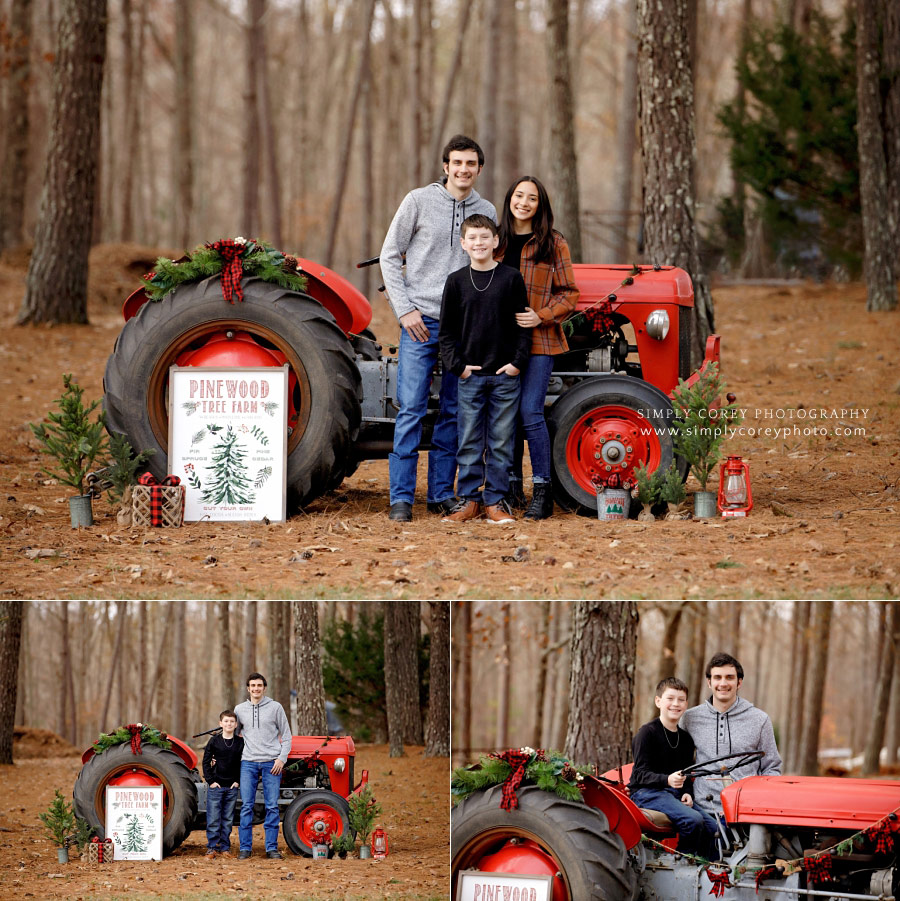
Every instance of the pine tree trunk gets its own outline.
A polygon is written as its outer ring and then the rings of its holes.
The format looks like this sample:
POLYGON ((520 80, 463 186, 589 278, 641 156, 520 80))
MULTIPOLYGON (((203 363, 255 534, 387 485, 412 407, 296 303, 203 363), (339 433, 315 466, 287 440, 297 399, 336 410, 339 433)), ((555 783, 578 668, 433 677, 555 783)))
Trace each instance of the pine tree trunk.
POLYGON ((505 602, 500 605, 500 626, 501 644, 498 655, 498 675, 496 681, 498 686, 497 697, 497 719, 494 746, 501 751, 509 748, 509 714, 511 683, 511 610, 509 602, 505 602))
POLYGON ((887 719, 898 640, 900 640, 900 619, 897 615, 897 603, 889 603, 887 611, 887 618, 884 635, 884 644, 874 699, 871 709, 871 714, 861 773, 865 777, 879 774, 879 760, 887 728, 887 719))
MULTIPOLYGON (((483 84, 491 84, 491 92, 497 92, 504 76, 505 66, 496 65, 499 40, 500 18, 500 1, 496 0, 481 8, 481 35, 483 48, 481 56, 481 76, 483 84)), ((480 104, 478 124, 478 142, 484 152, 485 164, 479 179, 478 190, 481 195, 488 198, 495 198, 499 190, 496 182, 497 158, 497 111, 495 105, 491 103, 480 104)))
POLYGON ((432 132, 430 160, 439 162, 441 151, 446 141, 445 134, 451 102, 459 80, 459 75, 471 12, 476 0, 462 0, 456 32, 456 39, 451 63, 448 70, 441 101, 432 132))
POLYGON ((712 300, 706 278, 700 267, 694 193, 695 144, 692 69, 688 41, 686 0, 673 0, 665 5, 649 0, 638 0, 638 66, 643 177, 643 208, 645 255, 650 263, 677 266, 687 271, 692 278, 695 296, 691 324, 691 355, 694 368, 702 362, 706 340, 714 328, 712 300))
POLYGON ((657 670, 657 683, 663 679, 674 676, 676 664, 676 650, 679 632, 685 607, 687 602, 673 602, 668 604, 663 608, 664 622, 664 630, 657 670))
POLYGON ((809 631, 812 606, 808 601, 795 601, 793 615, 793 651, 791 657, 793 666, 789 681, 793 688, 791 695, 794 703, 786 721, 786 733, 783 742, 786 748, 786 772, 799 773, 801 763, 800 758, 806 694, 807 664, 810 639, 809 631))
POLYGON ((547 693, 548 669, 548 654, 551 607, 551 601, 540 601, 540 621, 537 645, 537 650, 539 657, 536 675, 535 710, 534 727, 532 737, 532 746, 536 748, 543 747, 542 743, 544 728, 544 707, 547 693))
POLYGON ((688 679, 689 691, 689 699, 693 705, 700 703, 704 696, 705 685, 706 647, 707 642, 709 607, 706 601, 695 602, 696 622, 691 660, 690 678, 688 679))
POLYGON ((175 601, 172 629, 172 653, 171 690, 172 694, 171 725, 168 731, 183 740, 188 740, 187 729, 188 678, 186 635, 186 601, 175 601))
POLYGON ((503 23, 498 30, 498 43, 495 48, 496 58, 504 61, 503 65, 494 67, 494 77, 500 81, 495 86, 496 103, 489 105, 497 118, 494 169, 494 193, 488 196, 497 201, 498 215, 500 215, 499 205, 513 179, 521 174, 519 155, 521 143, 520 133, 521 105, 519 86, 522 79, 517 21, 517 0, 494 0, 503 23))
POLYGON ((232 655, 232 644, 228 601, 217 601, 217 617, 219 630, 218 641, 220 652, 221 682, 222 702, 226 708, 231 708, 238 703, 238 695, 235 688, 232 655))
POLYGON ((333 197, 325 249, 325 265, 331 268, 333 264, 342 207, 346 190, 358 107, 364 81, 368 68, 371 49, 371 32, 374 16, 375 0, 367 0, 367 6, 364 15, 358 64, 346 118, 343 125, 340 157, 337 166, 337 182, 333 197))
POLYGON ((894 260, 900 260, 900 3, 886 2, 883 6, 882 56, 883 62, 883 73, 882 82, 885 92, 884 100, 885 142, 889 203, 894 231, 894 260))
POLYGON ((857 127, 859 156, 860 192, 865 249, 864 258, 864 271, 867 290, 867 311, 894 310, 897 306, 895 226, 892 219, 888 189, 887 161, 885 156, 880 87, 881 61, 877 19, 878 0, 857 0, 857 85, 858 119, 857 127))
POLYGON ((245 686, 248 675, 257 671, 257 653, 256 655, 258 602, 252 601, 244 603, 244 639, 242 663, 241 686, 245 686))
POLYGON ((571 666, 571 641, 572 606, 569 602, 565 607, 565 619, 560 614, 554 617, 552 623, 553 644, 558 646, 562 643, 559 651, 555 656, 555 663, 552 717, 549 739, 545 744, 553 748, 565 747, 569 716, 569 677, 571 666))
POLYGON ((125 601, 117 602, 117 626, 114 646, 112 652, 104 702, 101 723, 104 729, 115 729, 119 724, 110 723, 110 705, 113 686, 116 680, 119 657, 122 652, 125 620, 123 608, 125 601))
POLYGON ((554 204, 556 226, 567 238, 573 262, 582 262, 579 186, 574 122, 575 118, 575 105, 570 72, 568 13, 568 0, 547 0, 547 51, 550 85, 550 139, 551 173, 557 194, 554 204))
POLYGON ((321 657, 321 647, 318 618, 318 603, 313 601, 293 601, 294 640, 294 681, 297 692, 297 713, 295 726, 299 735, 328 735, 321 657))
POLYGON ((384 643, 386 699, 390 752, 390 756, 403 756, 403 744, 423 744, 421 715, 418 696, 418 668, 419 602, 395 601, 383 602, 384 622, 384 643))
POLYGON ((139 601, 139 617, 138 642, 140 650, 138 656, 138 679, 139 683, 138 694, 138 716, 143 723, 147 721, 149 712, 147 708, 148 688, 148 651, 150 647, 148 631, 147 614, 147 601, 139 601))
MULTIPOLYGON (((283 248, 283 221, 281 199, 281 185, 280 170, 278 165, 277 138, 272 107, 269 73, 269 62, 265 23, 261 21, 260 30, 260 38, 261 52, 256 61, 258 79, 261 129, 264 143, 267 187, 269 228, 267 232, 276 247, 283 248)), ((264 12, 264 0, 261 0, 264 12)))
POLYGON ((0 601, 0 765, 9 765, 13 763, 12 750, 17 691, 18 682, 17 678, 22 630, 24 601, 0 601))
POLYGON ((291 680, 290 657, 291 615, 290 602, 282 601, 270 601, 268 607, 268 635, 270 655, 269 695, 281 704, 290 718, 290 694, 291 680))
POLYGON ((622 73, 622 93, 617 122, 617 157, 615 187, 617 197, 615 207, 619 214, 619 222, 615 236, 616 245, 615 260, 622 263, 630 260, 636 247, 629 234, 630 216, 634 186, 634 159, 637 137, 638 86, 637 77, 637 35, 636 0, 625 0, 624 59, 622 73))
POLYGON ((174 6, 175 24, 174 68, 175 72, 175 138, 173 142, 174 158, 174 239, 180 249, 188 250, 193 246, 192 235, 194 177, 194 119, 197 113, 195 106, 195 50, 196 40, 194 23, 195 19, 194 0, 180 0, 174 6))
MULTIPOLYGON (((462 646, 457 689, 459 700, 454 706, 454 722, 459 721, 459 749, 466 759, 470 756, 472 748, 472 643, 472 602, 463 601, 458 603, 460 616, 458 629, 462 646)), ((454 628, 454 638, 458 632, 454 628)), ((454 640, 454 648, 458 642, 454 640)))
POLYGON ((429 670, 429 705, 425 741, 425 757, 450 757, 450 671, 449 666, 450 610, 448 601, 431 601, 431 644, 429 670))
POLYGON ((20 244, 23 239, 25 192, 29 168, 29 102, 31 82, 30 56, 32 36, 32 0, 13 0, 8 12, 8 32, 5 43, 4 79, 6 87, 6 99, 3 123, 4 152, 0 173, 0 251, 20 244))
POLYGON ((822 716, 824 692, 827 670, 833 603, 828 601, 815 602, 813 649, 804 714, 799 769, 802 775, 811 776, 818 775, 818 758, 819 738, 822 716))
POLYGON ((64 0, 61 4, 58 47, 53 73, 53 95, 48 150, 39 218, 26 283, 26 291, 17 319, 18 323, 86 323, 88 260, 93 222, 100 143, 100 102, 106 42, 106 0, 64 0))
MULTIPOLYGON (((19 658, 16 683, 18 687, 15 705, 14 726, 24 726, 29 712, 28 708, 29 694, 27 687, 29 683, 27 661, 28 656, 27 645, 29 628, 28 623, 28 606, 23 604, 21 609, 20 644, 21 651, 19 658)), ((0 606, 0 636, 2 636, 4 611, 0 606)), ((6 672, 0 662, 0 678, 6 679, 6 672)), ((2 637, 0 637, 0 660, 2 660, 2 637)))
POLYGON ((244 164, 243 209, 240 227, 242 235, 249 238, 257 236, 259 232, 260 132, 258 93, 257 62, 262 51, 261 41, 262 27, 261 20, 265 7, 265 0, 247 0, 248 23, 246 27, 246 48, 243 134, 244 138, 244 164))
POLYGON ((409 137, 410 142, 408 158, 410 166, 410 182, 418 186, 422 180, 422 151, 424 131, 422 121, 422 86, 423 26, 423 0, 411 0, 411 11, 409 22, 408 116, 410 128, 409 137))
POLYGON ((569 692, 569 723, 565 746, 566 756, 581 764, 597 764, 600 773, 629 761, 631 756, 632 714, 634 703, 635 669, 639 614, 635 602, 578 601, 574 603, 569 692))
POLYGON ((887 750, 885 762, 887 766, 895 766, 898 761, 898 745, 900 745, 900 651, 895 643, 894 668, 891 684, 891 696, 887 721, 885 742, 887 750))

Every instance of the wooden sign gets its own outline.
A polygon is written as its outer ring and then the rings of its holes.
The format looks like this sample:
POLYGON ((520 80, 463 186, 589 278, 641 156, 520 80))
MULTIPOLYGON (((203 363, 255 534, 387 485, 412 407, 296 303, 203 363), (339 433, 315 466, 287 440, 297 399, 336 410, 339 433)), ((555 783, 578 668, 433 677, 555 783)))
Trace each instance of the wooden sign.
POLYGON ((106 786, 106 806, 105 835, 114 842, 114 860, 162 860, 163 806, 163 786, 106 786))
POLYGON ((215 520, 258 520, 283 521, 286 516, 287 425, 289 366, 279 367, 171 367, 169 382, 169 473, 179 477, 186 488, 184 521, 215 520))
POLYGON ((470 870, 458 872, 456 901, 550 901, 552 890, 552 877, 548 875, 522 875, 506 873, 492 873, 470 870))

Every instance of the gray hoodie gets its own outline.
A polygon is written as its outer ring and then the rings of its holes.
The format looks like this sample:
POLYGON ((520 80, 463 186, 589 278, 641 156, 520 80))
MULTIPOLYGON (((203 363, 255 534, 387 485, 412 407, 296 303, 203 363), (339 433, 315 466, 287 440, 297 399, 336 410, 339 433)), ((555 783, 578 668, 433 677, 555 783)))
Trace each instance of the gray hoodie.
POLYGON ((239 704, 235 708, 238 724, 237 733, 243 737, 244 745, 242 759, 256 762, 271 761, 277 758, 286 763, 291 745, 292 738, 290 726, 282 705, 276 701, 264 695, 256 706, 249 700, 239 704))
POLYGON ((496 222, 496 209, 473 190, 465 200, 459 201, 438 181, 407 193, 393 218, 380 253, 380 264, 387 295, 397 319, 417 308, 425 316, 439 320, 444 286, 449 274, 465 266, 468 258, 459 241, 460 225, 465 218, 474 214, 486 215, 496 222), (403 273, 404 255, 406 269, 403 273))
POLYGON ((758 761, 737 770, 725 777, 697 777, 694 784, 694 797, 698 807, 708 812, 722 811, 720 795, 723 788, 732 781, 754 775, 781 775, 782 761, 777 749, 772 723, 767 714, 742 698, 738 698, 726 713, 720 713, 709 700, 686 711, 679 724, 691 735, 697 750, 696 759, 698 763, 728 754, 761 750, 766 754, 758 761))

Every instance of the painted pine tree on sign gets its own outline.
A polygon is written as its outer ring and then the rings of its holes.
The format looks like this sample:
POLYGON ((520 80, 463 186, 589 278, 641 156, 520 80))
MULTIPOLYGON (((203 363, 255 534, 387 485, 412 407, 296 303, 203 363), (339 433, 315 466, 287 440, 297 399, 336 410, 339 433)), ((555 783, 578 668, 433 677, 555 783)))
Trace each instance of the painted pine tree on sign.
POLYGON ((202 492, 204 502, 212 504, 252 504, 256 494, 252 491, 251 480, 246 463, 246 449, 239 443, 237 433, 229 426, 225 434, 214 448, 211 457, 211 466, 206 468, 212 478, 202 492))

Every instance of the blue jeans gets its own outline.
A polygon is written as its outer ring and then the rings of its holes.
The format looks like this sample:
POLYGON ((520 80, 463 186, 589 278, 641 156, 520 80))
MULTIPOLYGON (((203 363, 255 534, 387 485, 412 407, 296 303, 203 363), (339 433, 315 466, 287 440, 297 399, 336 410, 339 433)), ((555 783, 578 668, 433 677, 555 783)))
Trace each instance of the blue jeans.
MULTIPOLYGON (((390 503, 405 502, 413 504, 416 484, 418 450, 422 434, 422 422, 426 412, 433 371, 440 354, 438 339, 439 321, 423 315, 423 321, 430 333, 426 342, 413 341, 402 328, 398 354, 398 397, 399 411, 395 421, 393 451, 389 456, 390 503)), ((441 378, 439 414, 432 434, 432 447, 428 455, 427 503, 437 503, 455 496, 454 483, 456 474, 458 377, 446 371, 441 378)))
POLYGON ((512 461, 512 439, 520 393, 520 377, 504 375, 474 376, 459 381, 459 448, 457 459, 459 468, 458 487, 460 498, 482 502, 481 486, 484 485, 483 502, 487 505, 494 505, 506 494, 509 484, 509 471, 512 461))
POLYGON ((684 851, 694 851, 710 861, 716 859, 715 838, 718 830, 716 823, 712 816, 696 807, 688 807, 679 800, 684 791, 670 788, 664 789, 640 788, 629 795, 631 799, 637 806, 661 812, 667 815, 674 824, 679 836, 678 849, 684 851))
POLYGON ((238 793, 238 788, 220 787, 216 788, 208 787, 207 794, 206 821, 207 842, 208 850, 223 851, 230 851, 230 839, 238 793))
POLYGON ((241 761, 240 782, 240 790, 242 805, 240 815, 239 836, 241 850, 252 850, 253 810, 258 783, 261 777, 264 797, 265 811, 264 827, 266 851, 277 850, 280 816, 277 802, 281 783, 281 774, 272 774, 271 770, 275 759, 267 761, 241 761))
MULTIPOLYGON (((522 375, 520 407, 515 440, 522 441, 522 434, 528 445, 534 483, 549 483, 551 479, 551 461, 549 433, 544 413, 544 404, 550 377, 553 369, 553 357, 549 355, 532 355, 522 375)), ((521 458, 519 458, 519 470, 517 476, 521 478, 521 458)))

